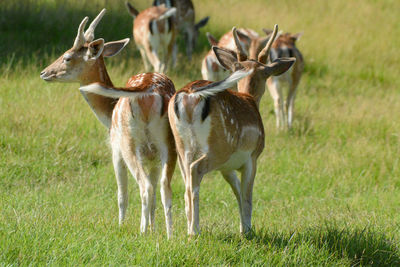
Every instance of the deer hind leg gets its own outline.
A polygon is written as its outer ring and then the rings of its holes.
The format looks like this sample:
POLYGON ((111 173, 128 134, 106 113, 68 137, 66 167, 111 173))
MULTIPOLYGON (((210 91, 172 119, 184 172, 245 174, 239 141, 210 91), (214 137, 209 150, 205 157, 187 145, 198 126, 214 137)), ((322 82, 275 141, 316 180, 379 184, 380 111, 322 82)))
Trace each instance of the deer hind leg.
POLYGON ((194 47, 194 31, 193 27, 187 26, 186 27, 186 50, 188 59, 191 60, 194 47))
POLYGON ((157 72, 163 73, 165 70, 165 63, 164 63, 160 60, 158 51, 153 49, 149 54, 149 59, 154 68, 154 71, 157 72))
POLYGON ((145 51, 148 59, 153 67, 155 72, 162 72, 165 64, 164 65, 162 61, 163 57, 163 53, 162 49, 163 49, 160 38, 160 36, 157 36, 153 35, 149 38, 151 39, 150 43, 145 46, 145 51), (151 43, 152 45, 149 44, 151 43))
POLYGON ((113 147, 112 152, 112 156, 115 174, 118 188, 118 196, 119 218, 119 225, 121 226, 122 225, 125 218, 127 208, 128 204, 128 200, 127 171, 126 166, 121 154, 120 150, 117 148, 113 147))
POLYGON ((151 71, 151 64, 144 48, 143 47, 139 47, 139 49, 144 65, 146 73, 147 72, 151 71))
POLYGON ((171 212, 172 206, 172 195, 171 182, 175 165, 175 160, 170 160, 170 162, 164 164, 162 168, 161 182, 161 189, 160 187, 161 194, 161 198, 164 209, 165 218, 167 234, 167 237, 170 238, 172 237, 172 210, 171 212))
MULTIPOLYGON (((192 235, 200 233, 199 220, 199 196, 200 184, 202 179, 204 175, 207 171, 206 168, 208 161, 207 155, 204 155, 194 162, 190 164, 190 171, 189 186, 191 207, 192 209, 191 213, 192 217, 189 232, 190 235, 192 235)), ((188 184, 185 185, 188 187, 188 184)))
POLYGON ((128 167, 132 174, 135 174, 136 179, 138 183, 140 191, 141 203, 141 222, 140 229, 141 233, 146 233, 148 228, 150 224, 151 214, 152 205, 154 201, 154 191, 151 174, 146 172, 144 167, 139 160, 135 162, 130 159, 132 158, 127 158, 126 162, 128 167))
POLYGON ((152 206, 153 200, 153 186, 149 180, 144 177, 142 175, 139 182, 140 192, 142 204, 141 217, 141 223, 140 227, 141 233, 146 233, 149 225, 150 223, 150 214, 152 206))
POLYGON ((268 88, 273 99, 274 105, 274 109, 276 117, 276 124, 278 129, 283 129, 285 125, 284 124, 284 117, 285 119, 284 110, 284 105, 283 101, 282 90, 280 85, 278 81, 274 79, 268 79, 268 88))
POLYGON ((149 201, 150 199, 149 206, 149 211, 150 209, 149 216, 149 220, 150 230, 154 232, 155 230, 155 218, 156 198, 156 190, 158 182, 159 174, 159 172, 152 172, 150 175, 150 181, 152 190, 148 193, 150 193, 149 201))
POLYGON ((293 92, 290 91, 287 100, 287 123, 288 129, 290 129, 292 128, 294 112, 294 103, 296 95, 295 87, 293 92))
POLYGON ((289 85, 289 91, 286 103, 287 112, 288 120, 288 128, 290 129, 292 126, 294 114, 294 103, 296 95, 297 89, 300 79, 296 77, 296 78, 292 80, 292 81, 289 85))
POLYGON ((174 67, 175 69, 177 60, 177 55, 178 49, 176 41, 175 40, 173 45, 172 52, 172 67, 174 67))
POLYGON ((240 228, 242 232, 243 219, 242 216, 242 201, 240 180, 238 179, 236 174, 235 171, 231 171, 231 172, 224 173, 226 172, 221 172, 225 180, 228 182, 232 189, 234 193, 238 203, 240 219, 240 223, 241 227, 240 228))
POLYGON ((165 64, 165 71, 170 67, 174 68, 175 66, 176 68, 177 47, 177 46, 175 38, 172 37, 174 36, 170 36, 170 40, 168 36, 167 39, 165 43, 165 56, 164 60, 165 64))
POLYGON ((184 181, 185 185, 185 191, 184 195, 185 203, 185 212, 187 219, 187 224, 188 234, 190 234, 190 229, 192 218, 191 198, 190 193, 190 189, 188 177, 190 177, 187 170, 189 167, 185 160, 178 154, 178 164, 180 168, 182 177, 184 181))
MULTIPOLYGON (((141 53, 144 63, 145 61, 145 57, 148 63, 148 66, 145 71, 149 71, 151 70, 151 66, 153 67, 154 71, 159 72, 160 66, 160 62, 158 54, 159 44, 160 40, 153 36, 149 37, 152 38, 153 42, 146 43, 143 47, 140 48, 141 53), (152 47, 150 43, 152 43, 152 47)), ((145 62, 145 66, 146 68, 146 64, 145 62)))
POLYGON ((248 161, 242 169, 241 185, 242 207, 242 214, 243 218, 241 227, 240 231, 245 234, 250 232, 251 228, 252 206, 252 199, 253 187, 256 171, 256 159, 249 159, 248 161))

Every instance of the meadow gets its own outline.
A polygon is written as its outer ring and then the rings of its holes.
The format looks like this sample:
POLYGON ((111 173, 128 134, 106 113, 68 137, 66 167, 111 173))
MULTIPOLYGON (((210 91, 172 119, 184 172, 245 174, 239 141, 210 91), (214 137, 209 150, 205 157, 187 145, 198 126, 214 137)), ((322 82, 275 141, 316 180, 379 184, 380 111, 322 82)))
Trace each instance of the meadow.
MULTIPOLYGON (((261 34, 261 28, 271 28, 276 22, 283 31, 305 33, 297 44, 305 59, 305 72, 298 89, 293 130, 285 134, 276 130, 271 97, 267 91, 260 105, 266 136, 266 147, 259 160, 253 195, 253 235, 246 239, 240 235, 237 203, 231 189, 219 173, 209 173, 203 180, 200 193, 200 216, 201 236, 188 239, 184 206, 184 185, 177 167, 172 185, 174 237, 167 241, 162 206, 158 194, 156 216, 157 230, 147 235, 140 235, 140 199, 137 185, 132 177, 129 181, 129 204, 126 223, 122 228, 118 226, 117 190, 107 137, 108 132, 97 120, 80 94, 77 84, 46 83, 39 78, 40 71, 72 46, 79 23, 86 14, 92 19, 104 6, 108 11, 96 30, 96 37, 111 41, 132 37, 132 20, 124 6, 124 1, 89 0, 2 0, 0 4, 0 266, 50 265, 57 266, 110 265, 114 266, 187 265, 348 266, 400 266, 400 119, 400 52, 400 2, 396 0, 344 0, 326 1, 310 0, 194 1, 197 19, 210 15, 210 22, 202 31, 193 60, 189 63, 184 55, 182 39, 177 67, 167 73, 178 89, 190 81, 201 79, 200 62, 210 47, 204 35, 208 31, 218 38, 234 26, 253 28, 261 34)), ((129 77, 145 70, 132 39, 127 48, 117 56, 106 60, 110 76, 116 86, 123 86, 129 77)), ((131 0, 140 11, 149 6, 152 1, 131 0)))

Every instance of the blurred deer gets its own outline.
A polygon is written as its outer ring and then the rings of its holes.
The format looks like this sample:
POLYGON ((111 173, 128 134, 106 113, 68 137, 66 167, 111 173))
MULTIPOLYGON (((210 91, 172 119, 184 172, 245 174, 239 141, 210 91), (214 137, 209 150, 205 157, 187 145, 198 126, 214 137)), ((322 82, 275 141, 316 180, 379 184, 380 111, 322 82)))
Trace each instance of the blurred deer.
POLYGON ((257 160, 264 147, 264 128, 258 108, 259 101, 265 89, 266 79, 272 75, 279 75, 286 71, 294 62, 295 58, 280 58, 267 65, 267 60, 272 42, 276 35, 277 27, 276 25, 274 33, 267 45, 260 53, 257 60, 248 60, 234 27, 233 34, 237 52, 222 48, 212 47, 221 65, 233 73, 222 81, 215 82, 200 80, 189 83, 185 86, 172 97, 168 110, 169 118, 176 144, 181 171, 185 181, 185 207, 188 223, 188 234, 192 235, 199 232, 199 198, 200 184, 204 175, 213 170, 219 170, 232 189, 238 202, 241 225, 239 230, 243 233, 247 233, 251 230, 252 198, 253 187, 257 166, 257 160), (235 85, 238 80, 238 91, 225 90, 235 85), (242 175, 240 181, 237 177, 235 171, 240 171, 242 175))
MULTIPOLYGON (((190 61, 198 38, 200 28, 205 26, 209 20, 209 16, 202 19, 199 22, 195 23, 195 15, 194 6, 191 0, 154 0, 153 5, 158 6, 164 4, 168 7, 176 7, 177 11, 174 17, 174 22, 177 27, 181 32, 183 31, 185 35, 186 51, 190 61)), ((175 46, 175 54, 177 48, 175 46)))
MULTIPOLYGON (((297 88, 301 78, 304 68, 304 62, 302 54, 297 48, 295 44, 297 40, 299 40, 303 33, 292 34, 288 33, 284 33, 279 35, 276 40, 272 45, 271 52, 271 60, 281 57, 296 57, 296 62, 291 69, 280 76, 268 78, 267 82, 268 88, 274 102, 274 107, 276 118, 276 124, 278 129, 291 128, 293 123, 294 104, 297 88), (288 84, 287 94, 284 93, 282 84, 284 83, 288 84), (283 96, 286 95, 286 100, 283 96)), ((266 34, 270 34, 270 30, 263 29, 266 34)))
POLYGON ((105 12, 104 8, 85 32, 84 29, 89 17, 85 17, 79 26, 77 35, 72 48, 63 53, 63 55, 41 72, 41 78, 46 81, 67 82, 79 82, 81 93, 97 117, 109 130, 113 162, 118 188, 119 224, 123 223, 128 203, 127 172, 127 166, 139 185, 142 203, 141 232, 146 232, 149 225, 154 229, 154 222, 157 182, 161 180, 161 198, 164 208, 168 238, 172 233, 172 216, 171 212, 172 200, 172 193, 170 185, 176 161, 176 155, 174 141, 168 122, 167 111, 167 105, 175 90, 172 82, 166 75, 155 73, 139 74, 131 77, 128 81, 125 88, 115 88, 109 77, 103 58, 113 56, 120 52, 129 42, 129 38, 119 41, 105 43, 104 39, 94 39, 94 31, 105 12))
POLYGON ((154 71, 164 73, 170 64, 175 64, 176 58, 176 53, 174 53, 175 40, 176 36, 176 29, 175 25, 172 21, 172 16, 176 15, 176 8, 167 8, 165 5, 155 6, 148 8, 139 13, 128 1, 126 5, 130 15, 134 18, 133 29, 133 35, 137 46, 140 52, 146 71, 150 71, 152 65, 154 71))

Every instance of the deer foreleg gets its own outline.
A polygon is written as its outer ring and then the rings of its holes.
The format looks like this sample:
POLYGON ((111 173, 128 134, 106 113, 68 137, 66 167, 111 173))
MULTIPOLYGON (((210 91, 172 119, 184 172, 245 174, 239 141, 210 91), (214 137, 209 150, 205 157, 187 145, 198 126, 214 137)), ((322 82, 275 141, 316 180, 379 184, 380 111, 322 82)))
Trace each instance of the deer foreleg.
POLYGON ((113 148, 112 155, 113 162, 116 179, 118 188, 118 196, 119 218, 119 225, 122 225, 123 221, 124 221, 127 208, 128 204, 128 194, 127 177, 127 173, 126 166, 119 150, 115 148, 113 148))
POLYGON ((276 124, 278 129, 282 129, 285 127, 284 122, 285 115, 284 114, 284 108, 282 92, 281 88, 278 81, 274 80, 268 80, 268 88, 273 99, 274 105, 274 109, 276 117, 276 124))

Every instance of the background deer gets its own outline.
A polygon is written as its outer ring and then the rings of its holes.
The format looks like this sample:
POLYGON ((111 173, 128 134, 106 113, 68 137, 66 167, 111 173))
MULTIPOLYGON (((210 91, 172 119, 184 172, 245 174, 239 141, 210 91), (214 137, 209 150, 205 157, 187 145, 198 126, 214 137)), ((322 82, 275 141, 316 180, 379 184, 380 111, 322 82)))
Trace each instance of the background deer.
MULTIPOLYGON (((237 31, 238 40, 243 48, 244 52, 249 59, 257 59, 257 56, 260 52, 265 46, 270 37, 271 36, 264 37, 260 37, 258 33, 251 29, 245 28, 238 28, 237 31)), ((227 70, 222 66, 220 64, 216 57, 216 56, 212 49, 211 49, 204 58, 202 62, 202 68, 201 70, 203 79, 215 81, 220 80, 226 78, 229 74, 229 70, 227 70)), ((221 37, 219 41, 209 33, 207 33, 207 37, 209 42, 211 46, 217 46, 221 48, 225 48, 231 50, 235 50, 236 47, 232 31, 229 31, 221 37)))
MULTIPOLYGON (((271 52, 271 60, 281 57, 295 57, 296 61, 291 69, 280 76, 270 77, 267 81, 268 88, 274 102, 274 107, 276 118, 276 124, 279 129, 288 128, 289 130, 292 126, 294 109, 294 104, 297 88, 301 78, 304 68, 304 61, 301 53, 295 45, 296 41, 300 39, 302 33, 293 34, 287 33, 283 34, 280 34, 272 45, 271 52), (281 85, 284 83, 288 84, 287 94, 283 93, 284 87, 281 85), (286 95, 286 99, 284 101, 284 95, 286 95)), ((270 30, 264 29, 265 34, 269 34, 270 30)))
POLYGON ((134 19, 133 28, 133 34, 135 42, 140 52, 146 71, 150 71, 152 65, 155 72, 166 72, 169 64, 175 64, 176 60, 176 54, 174 52, 176 33, 176 28, 171 17, 176 14, 176 8, 167 8, 165 5, 155 6, 148 8, 139 13, 128 1, 126 4, 129 12, 134 19))
MULTIPOLYGON (((185 38, 186 48, 186 52, 190 61, 196 44, 199 33, 199 29, 207 24, 209 18, 208 16, 195 23, 195 15, 194 6, 191 0, 155 0, 153 3, 154 6, 158 6, 164 4, 168 7, 176 7, 177 11, 175 16, 173 17, 175 24, 179 30, 179 31, 184 32, 185 38)), ((177 49, 175 45, 175 54, 177 49)))
MULTIPOLYGON (((201 70, 203 79, 205 80, 216 81, 221 80, 229 76, 230 71, 221 66, 212 48, 206 55, 202 61, 202 66, 201 70)), ((207 38, 211 47, 216 46, 233 50, 235 49, 235 43, 233 37, 232 31, 229 31, 222 36, 219 41, 213 36, 207 32, 207 38)), ((251 43, 251 38, 257 38, 259 34, 250 29, 244 28, 238 28, 237 32, 239 40, 246 51, 248 51, 251 43)))
POLYGON ((41 78, 46 81, 79 82, 81 86, 80 91, 98 118, 109 130, 113 161, 118 188, 119 221, 120 225, 124 220, 128 203, 127 173, 126 165, 129 169, 139 185, 142 203, 141 232, 145 232, 149 224, 154 228, 154 218, 156 195, 155 191, 159 180, 161 180, 161 197, 165 213, 168 238, 172 232, 172 220, 171 209, 172 193, 170 184, 176 161, 176 155, 173 137, 168 123, 167 110, 168 103, 175 91, 172 81, 162 74, 154 73, 148 73, 132 76, 127 83, 127 88, 115 88, 110 80, 105 66, 103 57, 114 56, 124 48, 130 39, 105 43, 103 39, 94 40, 94 31, 105 12, 104 8, 91 24, 85 33, 84 29, 89 17, 84 18, 80 25, 73 47, 65 52, 62 56, 42 71, 41 78))
POLYGON ((213 170, 219 170, 230 185, 236 197, 238 203, 241 224, 240 231, 246 233, 251 230, 252 192, 257 166, 257 160, 264 147, 264 128, 258 108, 259 100, 263 92, 259 92, 260 87, 251 88, 238 86, 239 92, 225 90, 232 86, 243 77, 239 84, 263 78, 265 88, 265 80, 271 75, 278 75, 286 71, 296 59, 278 59, 271 63, 266 65, 270 47, 276 35, 277 26, 274 35, 260 54, 257 61, 253 60, 248 61, 234 29, 233 34, 238 49, 237 56, 232 51, 215 47, 213 48, 221 65, 233 72, 229 77, 222 81, 214 82, 201 80, 189 83, 174 95, 170 102, 168 110, 170 123, 175 139, 181 171, 185 181, 185 208, 188 221, 188 233, 191 235, 199 232, 199 193, 201 180, 205 174, 213 170), (242 175, 241 180, 237 178, 235 171, 240 171, 242 175))

